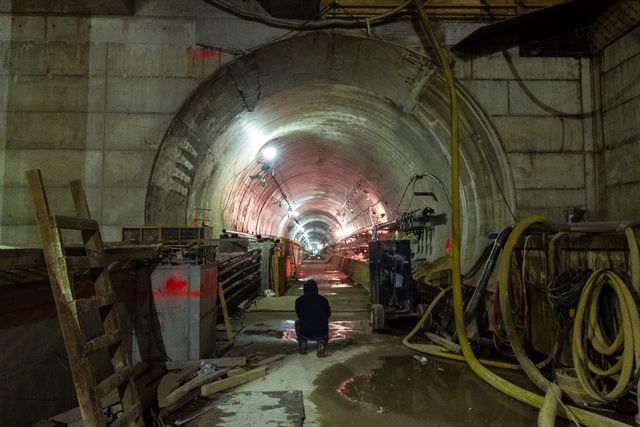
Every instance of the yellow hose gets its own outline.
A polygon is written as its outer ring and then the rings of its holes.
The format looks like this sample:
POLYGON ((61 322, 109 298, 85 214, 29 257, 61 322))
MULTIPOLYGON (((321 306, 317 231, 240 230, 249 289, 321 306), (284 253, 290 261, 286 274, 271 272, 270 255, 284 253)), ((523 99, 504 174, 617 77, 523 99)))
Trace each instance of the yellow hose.
POLYGON ((516 329, 510 302, 509 282, 511 262, 513 251, 521 236, 529 226, 538 223, 547 224, 545 218, 538 216, 532 216, 526 218, 518 223, 511 233, 500 256, 498 263, 499 293, 499 298, 503 324, 515 355, 523 370, 530 380, 540 389, 546 393, 538 418, 538 427, 555 426, 555 419, 558 411, 557 404, 561 400, 562 392, 558 385, 546 379, 528 357, 516 329))
POLYGON ((636 291, 640 292, 640 251, 634 230, 630 227, 626 227, 624 232, 627 239, 629 249, 630 261, 630 266, 632 283, 636 291))
POLYGON ((604 403, 617 399, 626 393, 633 375, 640 365, 640 317, 636 303, 629 289, 622 279, 612 271, 602 269, 593 273, 586 283, 579 300, 575 316, 572 340, 572 353, 575 370, 581 385, 590 396, 597 401, 604 403), (598 318, 598 300, 603 288, 607 284, 612 287, 618 299, 622 320, 618 334, 613 342, 609 342, 601 330, 598 318), (593 363, 587 355, 584 346, 584 321, 588 312, 588 325, 586 329, 586 336, 594 350, 605 355, 612 355, 616 353, 622 348, 622 355, 614 365, 607 369, 603 369, 593 363), (614 388, 608 392, 598 390, 594 387, 590 372, 598 376, 617 376, 614 388))
MULTIPOLYGON (((449 90, 451 123, 450 146, 451 164, 450 169, 452 201, 452 213, 451 220, 452 228, 451 245, 453 300, 456 329, 462 351, 467 363, 475 373, 492 386, 517 400, 535 407, 541 408, 543 404, 543 397, 521 388, 505 380, 492 372, 481 364, 475 356, 467 340, 463 317, 463 307, 461 277, 460 246, 460 227, 461 211, 460 206, 458 124, 458 107, 455 83, 451 69, 430 25, 427 15, 420 0, 414 0, 422 28, 436 52, 447 82, 449 90)), ((582 423, 594 426, 621 426, 625 424, 576 408, 572 411, 582 423)), ((562 409, 558 412, 566 418, 566 414, 562 409)))
MULTIPOLYGON (((452 290, 451 286, 441 290, 432 301, 427 308, 420 319, 414 327, 403 339, 402 343, 407 347, 417 351, 437 357, 445 358, 458 361, 465 361, 464 357, 457 354, 445 352, 437 351, 430 345, 410 343, 410 339, 422 328, 437 304, 448 292, 452 290)), ((493 360, 479 359, 481 364, 488 366, 512 370, 520 370, 523 368, 520 365, 506 362, 502 362, 493 360)), ((536 365, 539 368, 541 368, 550 362, 552 359, 551 357, 536 365)))

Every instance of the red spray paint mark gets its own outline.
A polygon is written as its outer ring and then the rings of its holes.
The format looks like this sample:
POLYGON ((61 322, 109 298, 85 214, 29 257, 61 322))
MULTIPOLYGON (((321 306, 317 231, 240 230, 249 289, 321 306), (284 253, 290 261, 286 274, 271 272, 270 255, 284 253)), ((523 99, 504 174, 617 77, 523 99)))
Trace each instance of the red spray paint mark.
POLYGON ((189 46, 186 50, 188 56, 193 59, 210 58, 218 58, 222 56, 222 52, 214 49, 198 46, 189 46))
POLYGON ((447 254, 450 254, 451 244, 451 239, 448 239, 445 245, 445 250, 447 254))
POLYGON ((166 296, 175 296, 198 297, 202 296, 200 291, 191 291, 187 289, 187 282, 173 277, 167 280, 164 285, 158 292, 166 296))

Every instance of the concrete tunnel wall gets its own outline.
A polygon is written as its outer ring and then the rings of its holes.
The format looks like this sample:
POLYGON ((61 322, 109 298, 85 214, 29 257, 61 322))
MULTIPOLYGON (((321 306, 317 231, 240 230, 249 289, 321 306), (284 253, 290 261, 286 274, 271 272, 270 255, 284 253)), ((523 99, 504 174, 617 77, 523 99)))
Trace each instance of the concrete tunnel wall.
MULTIPOLYGON (((179 118, 208 93, 206 88, 221 84, 235 67, 244 83, 252 83, 251 61, 263 67, 267 54, 296 41, 279 43, 255 51, 251 48, 285 36, 287 32, 240 20, 193 1, 186 5, 168 0, 151 0, 132 17, 63 17, 0 14, 0 166, 2 170, 0 243, 10 245, 38 244, 24 171, 35 166, 42 168, 54 210, 68 214, 71 204, 65 182, 79 177, 84 180, 93 214, 99 220, 106 240, 118 239, 120 226, 143 223, 162 213, 149 208, 145 219, 145 198, 153 202, 157 189, 147 190, 158 148, 164 139, 179 134, 179 118), (240 50, 254 52, 221 71, 234 56, 240 50), (218 50, 203 50, 198 44, 216 46, 218 50)), ((506 184, 503 189, 516 217, 536 211, 562 221, 570 208, 581 205, 594 212, 593 219, 607 217, 599 208, 601 184, 594 173, 592 120, 559 117, 539 106, 523 88, 533 93, 542 104, 573 113, 589 109, 592 82, 591 61, 568 58, 522 58, 511 48, 511 66, 501 54, 456 61, 455 69, 462 93, 466 93, 465 160, 467 165, 466 200, 489 198, 480 203, 501 210, 495 217, 488 211, 471 212, 479 235, 512 221, 496 188, 469 188, 470 183, 496 185, 486 166, 471 167, 483 150, 506 153, 501 164, 492 166, 502 184, 513 176, 513 190, 506 184)), ((369 175, 356 185, 330 187, 337 197, 323 201, 318 210, 306 212, 316 219, 311 226, 322 234, 334 220, 332 210, 358 186, 376 192, 376 196, 396 195, 389 205, 392 210, 411 173, 421 168, 406 168, 406 158, 437 170, 446 179, 442 165, 447 153, 439 146, 434 160, 416 148, 427 139, 441 145, 447 139, 443 88, 436 74, 424 88, 418 78, 433 69, 431 62, 409 51, 425 53, 414 26, 407 20, 374 27, 377 36, 403 48, 363 39, 360 29, 341 36, 310 35, 299 40, 324 40, 324 50, 300 52, 297 62, 329 71, 328 78, 302 89, 271 76, 264 90, 295 98, 303 110, 312 112, 303 96, 323 93, 325 113, 335 101, 351 116, 361 116, 369 138, 383 138, 385 151, 370 156, 387 175, 369 175), (328 40, 352 40, 383 61, 376 66, 394 81, 407 77, 409 82, 387 87, 374 79, 358 82, 357 77, 376 76, 358 68, 346 52, 326 50, 328 40), (397 133, 387 124, 366 125, 383 117, 396 117, 407 133, 397 133), (341 66, 358 73, 339 82, 341 66), (402 135, 404 145, 391 148, 390 141, 402 135), (423 88, 422 98, 408 88, 423 88), (329 92, 321 85, 332 85, 329 92)), ((185 223, 196 207, 220 205, 215 199, 231 191, 225 169, 213 169, 204 159, 220 161, 234 156, 231 139, 256 112, 267 111, 287 129, 295 127, 280 98, 263 95, 247 102, 256 104, 251 114, 235 90, 229 93, 228 126, 216 139, 192 144, 198 150, 210 146, 212 151, 189 163, 205 162, 193 177, 183 211, 176 210, 167 218, 185 223), (198 199, 219 189, 212 199, 198 199)), ((288 232, 275 215, 244 219, 243 212, 265 197, 261 192, 254 200, 241 197, 214 215, 228 214, 227 221, 250 229, 288 232)), ((337 140, 350 147, 343 156, 353 165, 360 152, 347 143, 356 135, 341 122, 342 134, 327 138, 317 132, 283 133, 281 142, 287 151, 302 133, 304 144, 322 147, 324 157, 337 140)), ((464 23, 438 23, 438 37, 449 46, 480 25, 464 23)), ((435 182, 419 181, 416 191, 439 191, 435 182)), ((315 117, 328 127, 328 112, 315 117)), ((207 117, 183 124, 186 131, 207 117)), ((301 178, 282 176, 293 184, 300 185, 301 178)), ((372 66, 374 58, 359 57, 372 66)), ((355 173, 365 176, 365 167, 355 173)), ((480 163, 491 164, 490 157, 480 163)), ((267 186, 256 190, 271 191, 267 186)))
MULTIPOLYGON (((313 33, 273 44, 246 55, 215 73, 184 105, 167 133, 155 164, 147 197, 146 219, 149 224, 184 224, 201 212, 212 212, 210 219, 217 230, 225 227, 253 233, 294 237, 296 219, 304 229, 309 223, 317 224, 316 233, 327 235, 328 242, 371 224, 398 217, 400 211, 430 205, 438 212, 449 213, 448 200, 449 188, 442 188, 435 182, 417 183, 437 193, 438 201, 413 196, 414 185, 403 200, 403 190, 413 175, 428 172, 448 184, 448 107, 445 83, 428 59, 411 51, 375 40, 332 33, 313 33), (276 147, 279 152, 271 167, 274 179, 261 169, 259 150, 266 145, 276 147), (264 184, 254 177, 260 173, 267 178, 264 184), (297 219, 287 214, 292 208, 300 215, 297 219)), ((498 185, 506 195, 508 204, 513 204, 513 185, 504 152, 485 116, 465 91, 460 89, 461 110, 460 114, 465 247, 473 254, 481 243, 475 237, 500 227, 509 220, 498 185)), ((437 245, 443 254, 448 231, 444 226, 436 232, 437 245)))

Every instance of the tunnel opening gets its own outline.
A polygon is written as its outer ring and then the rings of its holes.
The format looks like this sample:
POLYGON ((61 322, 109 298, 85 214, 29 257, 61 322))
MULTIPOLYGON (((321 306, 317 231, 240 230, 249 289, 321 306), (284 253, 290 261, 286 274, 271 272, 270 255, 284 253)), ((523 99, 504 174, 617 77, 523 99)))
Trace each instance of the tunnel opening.
MULTIPOLYGON (((219 231, 225 229, 294 239, 305 245, 322 246, 373 225, 396 218, 402 212, 429 206, 439 213, 449 213, 448 104, 445 83, 431 59, 413 51, 385 42, 323 31, 270 44, 240 58, 217 71, 192 94, 172 122, 159 149, 150 180, 145 209, 146 224, 186 225, 197 218, 219 231), (424 197, 424 193, 433 193, 436 197, 424 197)), ((460 104, 463 222, 463 259, 469 261, 485 242, 477 237, 498 229, 511 220, 508 207, 514 203, 514 187, 504 151, 487 117, 464 90, 459 88, 460 104)), ((434 257, 444 253, 449 228, 437 227, 434 239, 434 257)))

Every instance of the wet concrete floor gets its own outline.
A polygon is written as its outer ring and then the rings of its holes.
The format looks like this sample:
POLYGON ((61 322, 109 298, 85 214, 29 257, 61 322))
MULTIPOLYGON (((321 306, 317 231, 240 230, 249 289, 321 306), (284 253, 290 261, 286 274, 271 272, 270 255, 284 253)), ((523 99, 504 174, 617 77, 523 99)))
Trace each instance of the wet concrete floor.
MULTIPOLYGON (((348 281, 347 277, 328 264, 313 262, 304 264, 301 277, 318 280, 320 292, 328 298, 333 310, 330 326, 329 357, 317 358, 314 352, 304 355, 298 354, 293 322, 296 318, 292 302, 289 309, 283 305, 274 310, 271 302, 262 305, 258 303, 254 309, 235 321, 235 326, 239 331, 237 344, 229 355, 245 355, 251 358, 267 357, 276 353, 288 353, 287 357, 271 365, 265 378, 240 387, 236 391, 280 391, 299 390, 303 392, 306 418, 304 424, 314 426, 422 426, 426 425, 523 426, 536 425, 537 411, 503 395, 477 377, 463 364, 429 357, 425 365, 414 359, 415 352, 401 345, 401 334, 372 333, 369 323, 369 296, 365 289, 348 281)), ((287 295, 294 297, 301 293, 302 280, 287 290, 287 295)), ((518 373, 501 373, 524 384, 525 379, 518 373)), ((288 304, 296 298, 272 298, 279 304, 288 304)))

